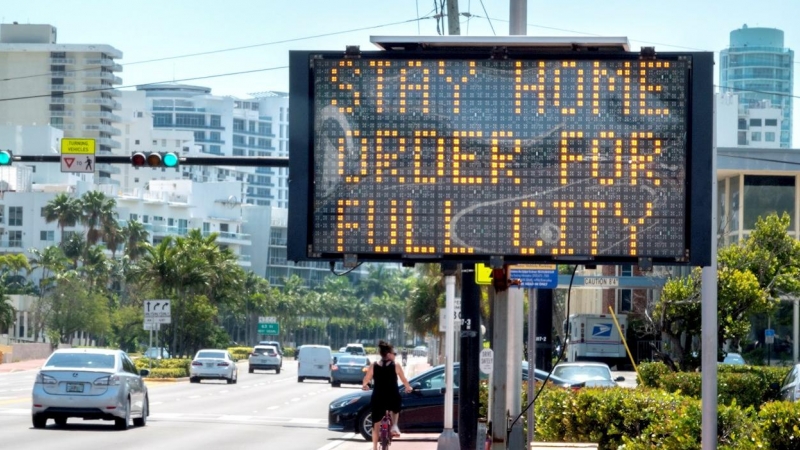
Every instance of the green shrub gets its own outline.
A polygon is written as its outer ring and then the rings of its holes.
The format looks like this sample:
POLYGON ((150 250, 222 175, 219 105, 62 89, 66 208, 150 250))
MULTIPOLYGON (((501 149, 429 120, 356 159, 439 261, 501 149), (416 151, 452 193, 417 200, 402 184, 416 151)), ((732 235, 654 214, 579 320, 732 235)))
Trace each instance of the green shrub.
POLYGON ((153 368, 150 372, 148 378, 156 379, 175 378, 180 378, 187 377, 188 373, 185 369, 181 368, 153 368))
MULTIPOLYGON (((597 442, 600 449, 642 450, 656 448, 675 450, 691 450, 700 449, 701 421, 700 401, 682 395, 649 389, 582 389, 576 392, 560 389, 545 389, 536 406, 536 435, 539 440, 553 442, 597 442)), ((746 450, 764 447, 761 432, 751 413, 736 406, 720 405, 718 414, 719 430, 719 449, 746 450)))
POLYGON ((753 374, 759 377, 762 384, 766 387, 764 393, 762 403, 781 399, 780 392, 778 387, 773 389, 772 384, 781 385, 784 379, 791 369, 787 367, 778 367, 739 365, 720 365, 718 368, 719 373, 742 373, 753 374))
POLYGON ((672 373, 668 366, 661 362, 646 362, 638 365, 638 372, 642 379, 642 384, 646 387, 660 387, 660 379, 667 374, 672 373))
POLYGON ((292 347, 285 347, 287 348, 283 348, 283 357, 288 358, 295 358, 296 356, 296 348, 292 347))
POLYGON ((376 347, 369 346, 365 346, 365 352, 369 355, 375 355, 379 353, 378 348, 376 347))
POLYGON ((235 361, 244 360, 248 359, 249 355, 253 352, 253 347, 231 347, 226 350, 231 354, 235 361))
POLYGON ((697 372, 671 372, 659 378, 659 386, 666 391, 672 393, 680 393, 686 396, 697 398, 699 398, 701 394, 701 374, 697 372))
POLYGON ((134 361, 138 370, 145 369, 155 368, 162 369, 179 369, 188 374, 191 363, 191 359, 159 359, 139 358, 134 361))
POLYGON ((769 444, 769 448, 773 450, 792 450, 800 447, 800 403, 794 402, 777 401, 767 403, 761 406, 758 416, 758 420, 765 438, 769 444))

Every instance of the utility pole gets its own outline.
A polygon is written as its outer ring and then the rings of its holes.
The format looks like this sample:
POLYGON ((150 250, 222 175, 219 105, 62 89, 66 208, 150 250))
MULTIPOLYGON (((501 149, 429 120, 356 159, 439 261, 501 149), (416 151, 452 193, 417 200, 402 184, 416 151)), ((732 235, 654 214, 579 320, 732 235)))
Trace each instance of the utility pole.
POLYGON ((458 421, 458 435, 461 448, 474 449, 477 444, 480 375, 479 370, 480 345, 481 341, 480 330, 480 288, 475 282, 475 275, 474 264, 463 264, 462 269, 462 290, 461 299, 462 322, 460 336, 460 385, 458 408, 459 412, 458 421))
POLYGON ((460 16, 459 9, 458 0, 447 0, 447 7, 448 29, 448 35, 460 35, 460 16))

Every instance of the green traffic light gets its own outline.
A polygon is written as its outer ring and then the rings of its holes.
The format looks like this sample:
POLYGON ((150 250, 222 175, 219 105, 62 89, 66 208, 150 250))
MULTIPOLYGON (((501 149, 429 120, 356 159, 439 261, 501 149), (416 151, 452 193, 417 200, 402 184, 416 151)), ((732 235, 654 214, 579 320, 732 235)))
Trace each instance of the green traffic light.
POLYGON ((12 160, 12 156, 10 152, 8 151, 0 151, 0 165, 11 165, 12 160))
POLYGON ((178 156, 173 153, 167 153, 163 155, 163 163, 165 167, 174 167, 178 165, 179 160, 178 156))

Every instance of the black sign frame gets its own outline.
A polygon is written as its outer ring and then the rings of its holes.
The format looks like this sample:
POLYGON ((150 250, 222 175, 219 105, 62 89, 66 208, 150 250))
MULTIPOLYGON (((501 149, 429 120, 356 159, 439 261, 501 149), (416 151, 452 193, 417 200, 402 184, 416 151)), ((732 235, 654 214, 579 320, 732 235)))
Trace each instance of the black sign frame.
MULTIPOLYGON (((457 254, 431 255, 392 253, 314 253, 311 234, 314 226, 314 90, 312 72, 313 61, 328 58, 340 59, 346 57, 388 60, 466 59, 485 60, 501 57, 520 60, 531 59, 579 59, 639 61, 643 56, 634 52, 562 52, 510 49, 504 54, 490 48, 482 49, 471 48, 466 51, 386 51, 364 52, 353 55, 331 51, 290 51, 290 133, 289 184, 288 259, 294 261, 342 261, 346 257, 360 261, 415 263, 413 262, 487 262, 491 256, 504 256, 506 262, 613 264, 636 264, 649 255, 630 256, 626 255, 509 255, 484 253, 471 255, 457 254)), ((712 170, 713 90, 713 52, 658 52, 658 59, 681 59, 689 61, 688 96, 685 183, 685 256, 681 258, 652 258, 652 264, 706 266, 710 264, 712 231, 711 217, 712 185, 716 177, 712 170)))

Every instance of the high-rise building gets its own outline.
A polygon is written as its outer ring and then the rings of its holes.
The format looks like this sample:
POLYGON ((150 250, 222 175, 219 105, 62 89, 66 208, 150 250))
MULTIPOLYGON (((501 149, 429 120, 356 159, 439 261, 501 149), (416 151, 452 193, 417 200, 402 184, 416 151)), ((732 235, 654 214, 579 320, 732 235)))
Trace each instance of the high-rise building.
POLYGON ((784 31, 771 28, 750 28, 745 25, 740 29, 730 32, 730 46, 720 52, 720 93, 730 93, 738 95, 740 104, 747 110, 754 107, 767 108, 773 106, 781 108, 783 117, 780 124, 780 148, 792 148, 792 113, 793 77, 794 62, 792 50, 784 47, 784 31))
MULTIPOLYGON (((123 69, 114 60, 122 57, 122 52, 109 45, 99 44, 57 44, 57 30, 52 25, 14 24, 0 24, 0 98, 9 99, 0 103, 0 123, 18 125, 50 125, 64 131, 64 137, 96 138, 98 154, 109 154, 112 149, 119 148, 120 144, 114 137, 122 133, 112 125, 121 118, 113 112, 121 107, 115 99, 121 93, 112 87, 123 82, 115 73, 123 69)), ((97 164, 97 183, 112 183, 110 175, 119 170, 108 164, 97 164)))

